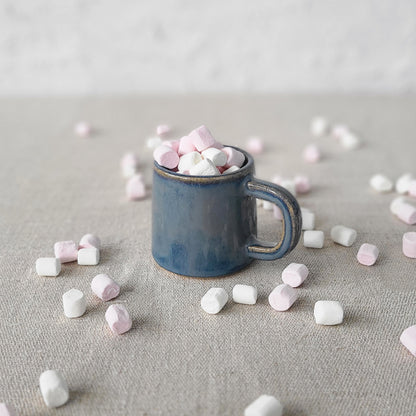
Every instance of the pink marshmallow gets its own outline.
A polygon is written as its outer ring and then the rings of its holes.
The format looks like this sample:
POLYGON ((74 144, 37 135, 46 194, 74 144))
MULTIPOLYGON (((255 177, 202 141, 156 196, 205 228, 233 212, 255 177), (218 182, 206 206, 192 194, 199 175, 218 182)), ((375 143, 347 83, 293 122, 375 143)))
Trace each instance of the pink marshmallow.
POLYGON ((283 215, 282 211, 277 205, 273 204, 273 212, 274 218, 276 218, 278 220, 283 220, 283 215))
POLYGON ((167 125, 163 124, 162 125, 158 125, 156 129, 156 134, 159 136, 164 136, 168 135, 171 131, 171 127, 167 125))
POLYGON ((104 301, 110 300, 118 296, 120 292, 120 286, 106 274, 97 274, 93 279, 91 283, 91 288, 95 295, 104 301))
POLYGON ((206 149, 213 146, 216 142, 216 141, 206 126, 203 125, 195 129, 190 133, 189 132, 189 137, 191 137, 194 145, 199 152, 201 152, 206 149))
POLYGON ((139 161, 136 155, 130 152, 125 154, 121 160, 121 167, 123 174, 124 177, 129 177, 135 174, 136 171, 139 164, 139 161))
POLYGON ((294 179, 296 193, 300 194, 304 194, 309 192, 311 189, 311 185, 310 181, 308 177, 303 175, 296 175, 294 179))
POLYGON ((416 356, 416 325, 412 325, 414 326, 409 327, 403 331, 400 337, 400 340, 403 345, 409 350, 412 355, 416 356))
POLYGON ((348 126, 341 124, 337 124, 339 125, 334 125, 331 131, 332 136, 336 139, 339 140, 344 136, 350 133, 348 126))
POLYGON ((96 236, 92 234, 85 234, 81 239, 79 244, 79 248, 96 248, 99 250, 101 247, 101 243, 100 239, 96 236))
POLYGON ((74 130, 75 134, 81 137, 89 137, 92 131, 91 125, 87 122, 83 121, 80 121, 75 125, 74 130))
POLYGON ((366 243, 362 244, 357 254, 357 259, 360 264, 368 266, 372 266, 376 261, 378 257, 379 253, 379 252, 378 248, 374 245, 366 243))
POLYGON ((105 318, 112 332, 118 335, 122 334, 130 330, 132 326, 132 321, 127 310, 124 305, 118 304, 112 304, 107 310, 105 314, 105 318))
POLYGON ((196 151, 196 148, 193 143, 193 139, 189 136, 183 136, 179 141, 178 153, 180 157, 181 156, 188 153, 193 152, 191 151, 196 151))
POLYGON ((410 258, 416 258, 416 232, 407 232, 403 234, 402 244, 402 248, 404 255, 410 258))
POLYGON ((274 289, 270 294, 268 298, 269 303, 274 310, 281 311, 285 311, 289 309, 298 298, 297 291, 290 286, 286 284, 281 284, 274 289))
POLYGON ((416 207, 408 203, 404 202, 398 205, 396 214, 398 218, 407 224, 412 225, 416 224, 416 207))
POLYGON ((135 175, 128 180, 126 184, 126 194, 128 199, 131 200, 138 200, 142 199, 146 197, 146 189, 145 185, 143 181, 142 175, 138 174, 140 175, 135 175))
POLYGON ((163 145, 172 148, 177 154, 179 151, 179 147, 180 141, 178 140, 165 140, 167 141, 163 141, 162 144, 163 145))
POLYGON ((76 261, 78 257, 78 247, 76 243, 74 241, 70 240, 71 241, 64 241, 56 242, 54 245, 54 253, 56 258, 60 259, 60 263, 65 263, 69 262, 76 261))
POLYGON ((283 270, 282 275, 282 279, 284 283, 294 288, 300 286, 305 280, 308 276, 309 272, 308 268, 303 264, 291 263, 283 270))
POLYGON ((416 181, 415 179, 411 181, 410 180, 408 192, 410 197, 416 197, 416 181))
POLYGON ((245 160, 245 157, 243 153, 233 148, 229 147, 225 147, 221 150, 227 155, 227 162, 225 166, 227 168, 234 166, 240 167, 244 164, 245 160))
POLYGON ((247 151, 250 153, 255 155, 263 153, 264 149, 264 147, 263 140, 259 137, 252 137, 248 139, 247 144, 247 151))
POLYGON ((15 416, 16 414, 14 410, 11 406, 6 404, 7 403, 0 403, 0 416, 15 416))
POLYGON ((319 161, 321 157, 321 153, 317 145, 313 144, 307 146, 304 150, 302 154, 304 160, 310 163, 315 163, 319 161))
POLYGON ((161 166, 171 169, 176 168, 179 162, 179 155, 171 147, 160 145, 154 150, 153 155, 155 161, 161 166))

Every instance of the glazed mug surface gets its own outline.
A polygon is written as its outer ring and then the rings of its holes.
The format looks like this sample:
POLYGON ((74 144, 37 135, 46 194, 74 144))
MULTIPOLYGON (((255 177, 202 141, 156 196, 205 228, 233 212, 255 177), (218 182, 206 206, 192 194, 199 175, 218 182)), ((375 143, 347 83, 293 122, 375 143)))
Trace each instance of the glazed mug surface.
POLYGON ((182 275, 197 277, 212 277, 234 273, 251 263, 253 259, 272 260, 280 258, 291 251, 299 241, 302 223, 300 208, 295 198, 285 189, 275 184, 254 178, 254 162, 252 156, 240 149, 236 148, 245 155, 245 163, 239 170, 230 174, 214 176, 191 176, 173 172, 154 162, 153 179, 152 228, 152 255, 158 264, 169 271, 182 275), (283 212, 283 227, 281 239, 278 243, 265 243, 257 240, 257 226, 256 197, 275 203, 283 212))

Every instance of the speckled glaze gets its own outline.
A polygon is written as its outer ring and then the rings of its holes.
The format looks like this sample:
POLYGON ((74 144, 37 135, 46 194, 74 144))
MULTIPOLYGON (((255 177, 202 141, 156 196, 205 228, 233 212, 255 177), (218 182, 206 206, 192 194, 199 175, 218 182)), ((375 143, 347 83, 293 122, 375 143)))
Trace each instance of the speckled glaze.
POLYGON ((280 258, 292 250, 298 242, 301 231, 301 215, 299 206, 295 198, 285 189, 277 185, 254 178, 254 163, 252 157, 242 150, 237 149, 245 154, 246 162, 240 170, 228 175, 204 177, 183 175, 164 168, 154 162, 153 185, 152 254, 158 264, 169 271, 182 275, 197 277, 209 277, 225 275, 238 271, 249 264, 253 259, 272 260, 280 258), (281 208, 283 213, 283 229, 281 241, 276 244, 261 243, 256 239, 257 231, 256 197, 273 202, 281 208))

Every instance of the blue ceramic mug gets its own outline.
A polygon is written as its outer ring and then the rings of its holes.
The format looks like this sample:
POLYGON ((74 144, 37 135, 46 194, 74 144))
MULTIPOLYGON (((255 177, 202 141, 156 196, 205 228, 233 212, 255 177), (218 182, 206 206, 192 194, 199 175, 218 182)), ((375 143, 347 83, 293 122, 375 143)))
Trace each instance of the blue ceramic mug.
POLYGON ((154 162, 153 183, 152 254, 158 264, 169 271, 182 275, 198 277, 211 277, 229 274, 237 271, 251 263, 253 259, 270 260, 281 258, 296 246, 300 237, 302 223, 300 209, 296 200, 286 189, 271 183, 254 178, 254 162, 252 156, 240 149, 236 149, 245 154, 245 162, 242 168, 233 173, 215 176, 191 176, 173 172, 154 162), (257 226, 256 197, 275 203, 283 212, 283 229, 281 241, 277 243, 263 243, 257 240, 257 226))

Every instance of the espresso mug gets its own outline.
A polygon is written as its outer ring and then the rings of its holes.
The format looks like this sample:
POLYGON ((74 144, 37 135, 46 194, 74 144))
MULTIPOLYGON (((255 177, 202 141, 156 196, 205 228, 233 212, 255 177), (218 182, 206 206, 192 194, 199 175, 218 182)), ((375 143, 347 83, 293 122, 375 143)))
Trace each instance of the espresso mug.
POLYGON ((300 238, 302 223, 300 208, 292 194, 280 186, 254 178, 255 167, 252 156, 240 149, 236 148, 245 155, 245 162, 239 170, 229 174, 214 176, 191 176, 173 172, 154 162, 153 180, 152 225, 152 254, 157 263, 165 269, 181 275, 197 277, 214 277, 233 273, 245 267, 255 259, 270 260, 281 258, 296 246, 300 238), (256 197, 276 204, 283 212, 283 227, 281 239, 277 244, 260 242, 257 238, 257 226, 256 197))

